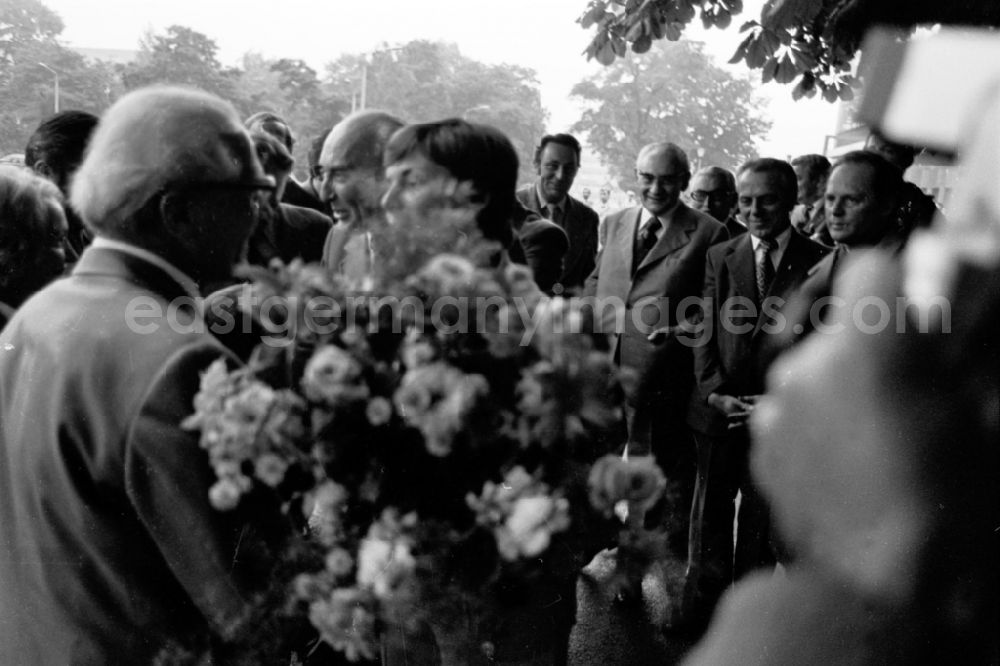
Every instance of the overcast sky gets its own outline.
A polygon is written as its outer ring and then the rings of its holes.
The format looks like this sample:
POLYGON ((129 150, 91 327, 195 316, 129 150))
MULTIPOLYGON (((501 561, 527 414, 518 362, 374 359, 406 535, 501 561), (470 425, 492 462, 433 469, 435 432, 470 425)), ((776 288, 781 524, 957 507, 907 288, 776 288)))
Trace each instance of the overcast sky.
MULTIPOLYGON (((543 105, 550 113, 549 131, 563 131, 578 118, 579 110, 568 98, 572 85, 601 67, 581 54, 591 35, 574 22, 587 6, 586 0, 275 0, 266 3, 260 0, 41 0, 62 17, 66 27, 61 38, 69 45, 81 47, 135 49, 144 31, 160 32, 174 23, 190 27, 213 38, 220 47, 220 59, 226 64, 235 64, 243 53, 254 50, 268 57, 301 58, 322 73, 322 66, 344 52, 360 52, 417 39, 443 40, 457 43, 464 55, 490 63, 508 62, 534 68, 539 74, 543 105)), ((834 132, 835 107, 819 100, 792 102, 789 87, 771 84, 759 87, 761 96, 767 101, 766 114, 775 122, 769 137, 759 146, 762 155, 781 157, 808 152, 822 152, 824 136, 834 132)), ((744 12, 727 31, 704 31, 698 20, 688 28, 687 37, 707 42, 708 49, 723 65, 741 40, 737 28, 745 19, 758 17, 763 0, 747 0, 744 12)), ((747 71, 742 64, 732 70, 739 73, 747 71)))

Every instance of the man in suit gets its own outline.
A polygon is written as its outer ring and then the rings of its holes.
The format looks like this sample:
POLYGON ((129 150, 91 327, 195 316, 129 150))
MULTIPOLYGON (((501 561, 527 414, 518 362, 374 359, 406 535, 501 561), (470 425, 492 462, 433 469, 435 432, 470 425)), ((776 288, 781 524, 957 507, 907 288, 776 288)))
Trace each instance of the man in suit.
POLYGON ((699 170, 692 178, 688 195, 692 208, 704 212, 725 225, 730 239, 746 232, 746 226, 736 218, 736 188, 735 177, 729 170, 716 166, 708 166, 699 170))
POLYGON ((319 160, 321 176, 320 195, 330 208, 334 222, 323 247, 323 264, 332 270, 354 279, 362 279, 371 273, 370 230, 385 223, 385 216, 380 202, 386 187, 383 153, 390 138, 404 123, 386 112, 366 109, 352 114, 333 127, 325 139, 319 160))
MULTIPOLYGON (((598 323, 602 331, 613 335, 612 344, 615 358, 634 378, 626 392, 627 450, 629 456, 653 455, 677 490, 677 506, 686 515, 695 474, 694 445, 686 426, 686 408, 693 382, 693 360, 690 342, 682 339, 687 322, 684 299, 700 296, 707 248, 728 238, 724 226, 709 216, 686 206, 679 198, 691 179, 686 153, 673 143, 662 142, 646 145, 637 156, 636 169, 643 205, 613 213, 606 218, 604 245, 584 293, 593 296, 598 323)), ((686 556, 686 519, 681 519, 670 542, 674 551, 686 556)))
POLYGON ((801 290, 801 296, 790 310, 789 319, 798 325, 785 333, 787 337, 799 339, 825 321, 829 313, 826 308, 817 307, 832 293, 834 281, 846 262, 846 258, 852 251, 869 247, 878 247, 895 254, 902 248, 905 239, 898 225, 898 208, 904 184, 900 170, 873 151, 852 151, 841 157, 831 170, 824 196, 825 214, 830 234, 836 245, 835 249, 809 270, 801 290))
POLYGON ((687 416, 698 446, 698 475, 692 511, 689 559, 689 589, 700 596, 692 610, 696 618, 706 622, 717 599, 734 578, 733 519, 737 491, 742 491, 736 544, 735 577, 739 578, 753 568, 774 562, 768 543, 769 523, 767 509, 749 478, 748 466, 749 435, 744 423, 759 394, 764 393, 764 376, 778 349, 765 343, 783 323, 782 309, 805 278, 807 272, 828 250, 796 232, 789 223, 796 196, 795 173, 787 162, 766 158, 749 162, 739 169, 737 204, 750 232, 711 248, 707 253, 703 294, 706 312, 694 350, 696 385, 687 416))
POLYGON ((825 156, 817 154, 805 154, 794 158, 791 162, 797 178, 798 203, 792 212, 791 219, 793 227, 808 238, 828 246, 834 245, 827 230, 823 202, 823 195, 830 168, 830 162, 825 156))
POLYGON ((273 189, 232 106, 212 95, 187 89, 157 87, 129 93, 105 113, 71 188, 71 202, 96 237, 68 277, 54 282, 24 303, 0 336, 0 461, 0 664, 70 664, 148 663, 171 641, 199 651, 222 640, 248 609, 253 596, 270 578, 271 556, 289 534, 276 504, 260 489, 233 511, 222 512, 211 506, 208 493, 216 478, 197 434, 179 425, 192 410, 201 371, 228 352, 199 322, 199 284, 227 277, 245 249, 261 193, 273 189))
POLYGON ((534 153, 534 164, 538 178, 535 183, 518 190, 517 198, 526 208, 557 224, 564 230, 569 240, 569 246, 561 269, 558 286, 554 285, 552 290, 557 293, 572 289, 579 291, 594 268, 597 251, 598 217, 596 212, 584 203, 571 196, 569 192, 580 166, 581 146, 575 138, 568 134, 544 135, 534 153))

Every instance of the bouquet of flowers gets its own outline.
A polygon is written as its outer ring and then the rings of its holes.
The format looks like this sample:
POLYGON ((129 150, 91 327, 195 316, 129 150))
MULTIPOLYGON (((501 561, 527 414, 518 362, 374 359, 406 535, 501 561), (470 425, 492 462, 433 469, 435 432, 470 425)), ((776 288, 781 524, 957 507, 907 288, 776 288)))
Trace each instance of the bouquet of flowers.
POLYGON ((588 334, 592 313, 576 302, 543 296, 524 267, 482 268, 463 256, 438 254, 379 291, 354 292, 319 267, 295 263, 256 275, 248 290, 266 336, 245 367, 231 369, 220 360, 205 372, 186 427, 197 430, 217 477, 209 498, 218 511, 232 510, 255 486, 269 486, 303 527, 303 539, 320 554, 318 565, 297 572, 288 591, 291 607, 306 615, 322 641, 352 660, 376 659, 394 627, 407 634, 431 633, 443 663, 473 663, 505 648, 497 627, 516 632, 518 614, 561 614, 566 640, 576 610, 571 598, 552 609, 552 600, 575 595, 575 576, 600 549, 619 544, 619 580, 635 584, 662 550, 657 539, 640 539, 615 516, 614 507, 625 500, 640 508, 656 502, 666 485, 659 469, 649 462, 629 462, 609 453, 623 441, 622 390, 604 336, 588 334))

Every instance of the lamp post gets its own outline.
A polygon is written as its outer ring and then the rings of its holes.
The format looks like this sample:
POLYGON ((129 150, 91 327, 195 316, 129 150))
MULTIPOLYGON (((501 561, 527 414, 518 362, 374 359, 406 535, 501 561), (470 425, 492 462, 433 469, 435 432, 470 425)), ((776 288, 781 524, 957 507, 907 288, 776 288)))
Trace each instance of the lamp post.
MULTIPOLYGON (((367 106, 367 94, 368 72, 369 59, 378 54, 396 52, 401 50, 405 47, 388 47, 375 50, 363 54, 362 61, 362 71, 359 100, 357 110, 364 110, 367 106)), ((352 112, 354 105, 352 102, 352 112)))
POLYGON ((40 62, 38 64, 45 69, 53 74, 54 78, 54 113, 59 113, 60 107, 60 93, 59 74, 56 70, 44 63, 40 62))

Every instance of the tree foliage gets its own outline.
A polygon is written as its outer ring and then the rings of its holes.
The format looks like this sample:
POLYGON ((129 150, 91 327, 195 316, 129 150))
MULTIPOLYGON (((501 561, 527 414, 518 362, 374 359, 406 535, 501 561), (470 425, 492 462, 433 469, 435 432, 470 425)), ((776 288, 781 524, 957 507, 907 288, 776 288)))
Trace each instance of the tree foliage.
POLYGON ((533 147, 544 131, 545 120, 535 71, 518 66, 484 64, 462 55, 454 44, 416 40, 394 49, 385 49, 363 55, 345 55, 327 66, 329 90, 338 91, 349 106, 352 96, 358 105, 363 71, 367 69, 365 107, 385 109, 409 122, 429 121, 451 117, 463 117, 471 121, 492 124, 509 136, 521 159, 522 179, 530 178, 533 147))
MULTIPOLYGON (((852 72, 852 63, 867 27, 882 23, 908 28, 927 23, 962 24, 1000 26, 1000 3, 993 0, 845 0, 768 0, 759 19, 745 22, 740 29, 746 35, 733 56, 731 63, 744 62, 750 69, 760 69, 763 82, 795 83, 792 94, 795 99, 821 94, 825 100, 851 99, 857 82, 852 72)), ((585 29, 593 29, 595 35, 586 50, 586 55, 608 66, 630 49, 635 53, 645 53, 655 41, 665 38, 672 41, 679 40, 686 27, 698 16, 705 27, 727 28, 743 8, 743 0, 590 0, 587 10, 578 20, 585 29)))
POLYGON ((140 51, 137 60, 125 67, 122 76, 126 89, 131 90, 155 83, 169 83, 193 86, 231 100, 237 97, 235 81, 239 74, 238 70, 223 68, 217 58, 218 47, 215 41, 203 34, 187 27, 172 25, 161 35, 149 34, 140 43, 140 51))
POLYGON ((735 77, 713 63, 699 42, 657 42, 645 56, 626 55, 592 77, 575 85, 571 93, 589 106, 571 129, 586 136, 586 141, 601 157, 621 186, 626 189, 633 183, 635 160, 640 148, 647 143, 664 140, 675 142, 687 151, 692 161, 732 168, 755 156, 755 141, 767 133, 770 124, 759 117, 758 106, 750 80, 735 77))
POLYGON ((73 108, 100 114, 120 92, 121 86, 113 67, 105 63, 93 62, 59 44, 57 38, 64 26, 57 15, 36 0, 4 0, 0 8, 0 87, 4 92, 0 97, 0 154, 22 152, 30 135, 41 121, 54 111, 55 76, 46 66, 58 73, 61 109, 73 108))

